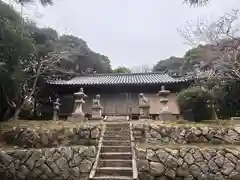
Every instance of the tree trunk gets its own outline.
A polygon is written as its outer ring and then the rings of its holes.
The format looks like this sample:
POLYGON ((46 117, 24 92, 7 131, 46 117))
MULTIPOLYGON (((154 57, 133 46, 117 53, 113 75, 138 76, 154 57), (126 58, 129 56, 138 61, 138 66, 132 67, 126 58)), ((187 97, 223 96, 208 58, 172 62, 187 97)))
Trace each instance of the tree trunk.
POLYGON ((215 107, 213 107, 213 117, 215 120, 219 120, 217 114, 215 107))
POLYGON ((12 107, 8 106, 8 107, 4 114, 3 119, 4 121, 8 120, 8 117, 10 117, 10 114, 12 107))
POLYGON ((26 96, 25 97, 23 101, 19 107, 17 108, 16 109, 14 114, 11 119, 18 119, 19 114, 21 111, 21 110, 24 106, 34 93, 36 89, 38 79, 41 72, 41 70, 42 64, 39 62, 37 71, 36 76, 34 80, 33 86, 29 94, 26 96))
POLYGON ((17 120, 19 116, 19 114, 21 110, 21 108, 16 108, 14 113, 11 119, 9 120, 17 120))
POLYGON ((34 115, 33 116, 35 120, 37 116, 37 104, 36 97, 34 97, 34 115))
POLYGON ((35 87, 34 87, 29 94, 28 94, 19 107, 16 107, 15 112, 11 119, 13 120, 17 120, 20 112, 21 112, 21 110, 27 102, 31 97, 35 90, 35 87))

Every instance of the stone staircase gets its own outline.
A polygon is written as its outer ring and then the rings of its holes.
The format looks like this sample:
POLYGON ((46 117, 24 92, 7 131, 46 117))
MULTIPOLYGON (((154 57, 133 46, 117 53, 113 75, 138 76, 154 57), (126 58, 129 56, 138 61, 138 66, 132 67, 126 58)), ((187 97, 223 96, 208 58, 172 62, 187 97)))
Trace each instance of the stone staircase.
POLYGON ((96 160, 89 177, 90 180, 137 180, 137 171, 135 154, 131 122, 125 122, 105 122, 103 125, 103 129, 99 144, 98 154, 97 155, 96 160))
POLYGON ((107 116, 105 120, 107 122, 117 122, 122 121, 120 122, 125 122, 129 120, 129 116, 116 116, 112 115, 114 116, 107 116))

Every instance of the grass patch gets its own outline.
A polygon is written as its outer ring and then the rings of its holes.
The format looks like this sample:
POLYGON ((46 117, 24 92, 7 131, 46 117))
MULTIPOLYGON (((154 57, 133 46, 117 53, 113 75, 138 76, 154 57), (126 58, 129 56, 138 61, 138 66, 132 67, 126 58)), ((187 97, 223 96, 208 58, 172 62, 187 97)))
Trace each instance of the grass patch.
MULTIPOLYGON (((12 121, 2 122, 0 124, 0 133, 6 131, 10 130, 14 127, 26 128, 39 129, 50 129, 48 130, 54 129, 71 128, 73 128, 77 126, 88 125, 100 125, 100 121, 98 120, 89 120, 84 122, 84 123, 80 121, 66 121, 61 120, 57 121, 47 120, 43 121, 39 120, 33 121, 35 120, 10 120, 12 121)), ((148 119, 148 120, 141 119, 139 120, 133 120, 132 123, 135 124, 149 124, 160 125, 167 125, 172 126, 170 125, 177 126, 183 125, 200 126, 207 126, 205 125, 217 126, 221 125, 222 126, 232 126, 240 124, 240 120, 218 120, 220 121, 214 120, 208 120, 197 123, 184 120, 180 120, 173 122, 167 122, 167 121, 163 124, 163 122, 161 121, 148 119)))
POLYGON ((37 120, 39 121, 29 120, 13 120, 9 121, 0 123, 0 132, 2 132, 10 130, 14 127, 27 128, 37 129, 39 128, 52 130, 50 129, 62 129, 63 127, 66 128, 73 128, 77 126, 81 126, 85 124, 93 125, 97 125, 100 124, 100 121, 88 121, 83 123, 80 121, 62 121, 64 120, 55 121, 49 120, 43 121, 37 120))
POLYGON ((166 144, 162 145, 153 143, 149 143, 143 142, 145 143, 136 143, 136 147, 140 149, 145 150, 149 148, 157 149, 158 148, 171 148, 175 149, 187 147, 198 148, 227 148, 231 148, 240 149, 240 147, 239 145, 225 144, 218 144, 204 143, 200 143, 184 144, 166 144))
MULTIPOLYGON (((15 145, 17 143, 14 143, 12 144, 7 141, 3 139, 3 134, 6 133, 10 132, 12 131, 14 127, 20 128, 24 128, 35 129, 38 131, 47 130, 59 130, 60 133, 59 136, 65 137, 64 130, 71 129, 76 127, 80 127, 84 125, 100 125, 100 121, 93 121, 93 120, 85 122, 79 121, 65 121, 61 120, 57 121, 47 120, 43 121, 39 120, 36 121, 32 120, 10 120, 12 121, 2 122, 0 124, 0 149, 5 149, 3 150, 10 149, 20 149, 24 148, 21 146, 15 145)), ((15 138, 14 135, 13 138, 15 138)))
POLYGON ((161 122, 163 121, 156 120, 152 120, 150 119, 146 120, 142 119, 137 121, 132 121, 134 125, 135 124, 146 124, 146 123, 150 125, 150 124, 157 125, 161 125, 178 126, 182 125, 197 126, 210 126, 208 125, 215 126, 231 126, 240 125, 240 120, 206 120, 199 122, 193 122, 185 120, 171 121, 165 121, 165 123, 161 122))

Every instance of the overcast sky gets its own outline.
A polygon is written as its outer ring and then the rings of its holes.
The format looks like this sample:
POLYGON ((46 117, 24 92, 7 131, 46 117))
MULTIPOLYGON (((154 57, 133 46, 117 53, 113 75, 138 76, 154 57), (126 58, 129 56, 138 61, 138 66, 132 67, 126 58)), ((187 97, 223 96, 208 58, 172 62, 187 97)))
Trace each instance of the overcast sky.
POLYGON ((142 65, 143 64, 152 65, 159 61, 167 58, 171 56, 183 56, 186 51, 189 47, 184 43, 184 39, 178 33, 177 28, 181 28, 185 26, 186 21, 196 21, 199 19, 214 19, 234 8, 240 7, 240 0, 213 0, 207 7, 199 8, 191 8, 187 5, 182 3, 182 0, 56 0, 52 7, 43 8, 37 5, 33 5, 25 7, 24 12, 34 19, 41 27, 51 27, 55 29, 61 34, 65 33, 74 35, 84 39, 93 50, 109 57, 113 66, 127 66, 129 67, 142 65))

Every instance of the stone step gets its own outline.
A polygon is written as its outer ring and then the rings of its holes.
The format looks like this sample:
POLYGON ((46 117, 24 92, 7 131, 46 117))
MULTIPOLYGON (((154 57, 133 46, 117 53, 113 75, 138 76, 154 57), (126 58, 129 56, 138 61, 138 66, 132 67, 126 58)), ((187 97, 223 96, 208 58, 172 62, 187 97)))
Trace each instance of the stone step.
POLYGON ((105 128, 114 129, 126 129, 124 128, 129 129, 130 129, 130 126, 128 125, 126 126, 105 126, 105 128))
POLYGON ((130 130, 123 130, 125 131, 117 130, 115 131, 111 129, 106 130, 105 128, 105 134, 106 132, 110 134, 112 133, 113 134, 129 134, 130 132, 130 130))
POLYGON ((130 123, 121 123, 117 122, 119 123, 107 123, 106 126, 111 127, 129 127, 130 123))
POLYGON ((120 128, 124 127, 128 127, 129 129, 130 124, 127 124, 117 123, 115 124, 105 124, 106 127, 116 128, 116 127, 120 128))
POLYGON ((130 129, 130 128, 129 124, 128 126, 105 126, 105 128, 110 129, 130 129))
POLYGON ((113 118, 111 119, 109 118, 105 120, 105 122, 113 124, 116 123, 125 123, 128 121, 125 119, 119 119, 113 118))
POLYGON ((116 159, 100 159, 98 163, 99 167, 132 167, 132 160, 128 160, 116 159))
POLYGON ((121 136, 123 137, 119 136, 115 136, 113 135, 111 136, 107 135, 107 136, 104 135, 103 139, 106 140, 130 140, 130 135, 128 136, 121 136))
POLYGON ((105 146, 130 146, 131 145, 130 141, 122 140, 104 140, 103 138, 102 145, 105 146))
POLYGON ((117 122, 119 123, 114 123, 110 124, 112 123, 107 123, 106 126, 109 127, 129 127, 130 124, 128 123, 121 123, 117 122))
POLYGON ((97 176, 92 179, 94 180, 133 180, 133 178, 128 176, 97 176))
POLYGON ((108 123, 115 123, 119 122, 124 123, 129 123, 128 118, 129 117, 120 117, 116 116, 114 117, 110 117, 108 116, 106 120, 107 120, 108 123))
POLYGON ((96 176, 125 176, 132 177, 133 174, 132 169, 131 167, 99 167, 101 168, 97 168, 96 171, 95 177, 96 176))
POLYGON ((105 132, 103 136, 104 137, 113 137, 111 136, 118 137, 129 137, 130 135, 130 133, 120 134, 122 133, 113 133, 105 132))
POLYGON ((120 130, 118 129, 123 130, 129 130, 131 128, 129 126, 123 127, 110 127, 106 126, 105 128, 107 129, 120 130))
POLYGON ((100 159, 118 159, 127 160, 131 160, 132 158, 132 153, 130 152, 107 152, 105 153, 100 153, 100 159))
POLYGON ((105 132, 120 132, 118 133, 122 132, 120 133, 130 132, 130 129, 124 128, 123 129, 119 128, 105 128, 105 132))
POLYGON ((115 131, 117 132, 113 131, 105 131, 104 136, 130 136, 130 131, 128 132, 123 132, 115 131))
POLYGON ((102 146, 101 151, 102 152, 131 152, 131 147, 129 146, 102 146))

